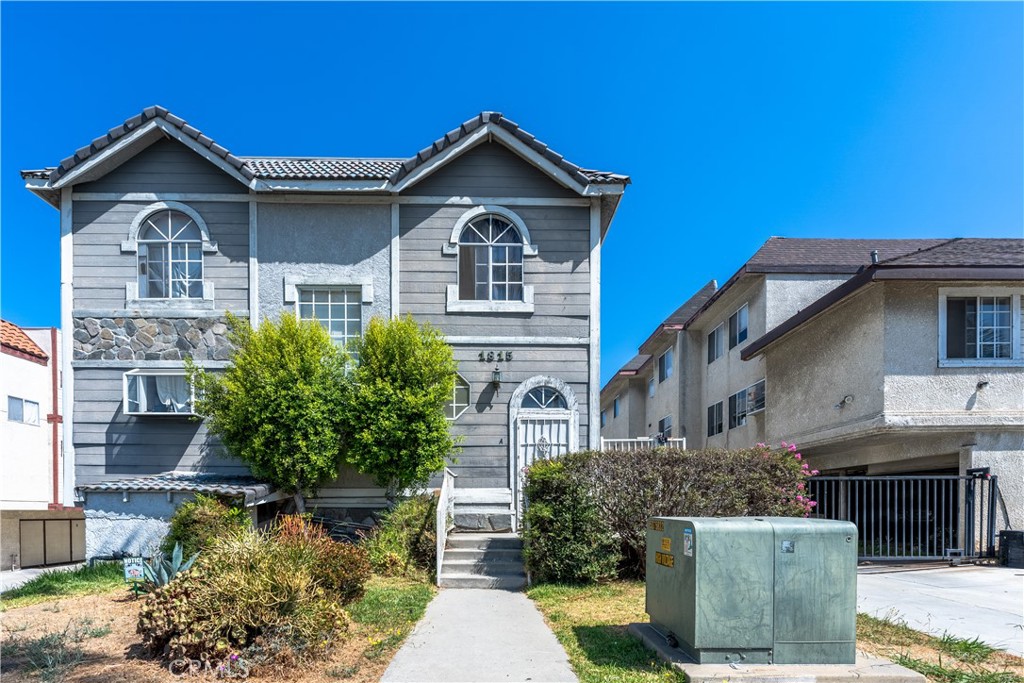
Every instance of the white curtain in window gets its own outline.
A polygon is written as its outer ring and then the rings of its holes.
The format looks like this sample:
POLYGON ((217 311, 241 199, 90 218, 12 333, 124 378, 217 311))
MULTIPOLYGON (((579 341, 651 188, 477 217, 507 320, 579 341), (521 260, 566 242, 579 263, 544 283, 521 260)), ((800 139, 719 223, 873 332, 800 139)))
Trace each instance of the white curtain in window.
POLYGON ((191 399, 191 393, 186 377, 175 375, 157 375, 155 379, 158 398, 166 408, 168 412, 189 412, 189 403, 191 399))

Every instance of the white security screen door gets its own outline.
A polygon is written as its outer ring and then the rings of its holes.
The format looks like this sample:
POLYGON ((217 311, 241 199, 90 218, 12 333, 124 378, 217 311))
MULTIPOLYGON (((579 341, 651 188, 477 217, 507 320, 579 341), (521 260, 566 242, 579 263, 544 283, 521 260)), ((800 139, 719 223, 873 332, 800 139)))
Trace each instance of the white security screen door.
POLYGON ((540 386, 529 391, 524 398, 516 417, 515 432, 515 497, 517 505, 517 517, 521 517, 524 507, 522 497, 524 470, 537 460, 555 458, 569 453, 575 442, 571 431, 572 415, 564 396, 556 390, 547 386, 540 386))

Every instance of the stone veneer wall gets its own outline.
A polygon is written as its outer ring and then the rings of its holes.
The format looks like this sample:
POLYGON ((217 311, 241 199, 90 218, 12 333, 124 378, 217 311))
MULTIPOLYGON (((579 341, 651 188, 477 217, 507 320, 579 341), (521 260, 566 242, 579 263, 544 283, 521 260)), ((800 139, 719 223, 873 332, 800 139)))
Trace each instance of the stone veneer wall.
POLYGON ((171 319, 165 318, 86 318, 74 318, 74 360, 181 360, 188 357, 198 360, 228 360, 233 347, 226 337, 228 326, 223 318, 208 317, 171 319))

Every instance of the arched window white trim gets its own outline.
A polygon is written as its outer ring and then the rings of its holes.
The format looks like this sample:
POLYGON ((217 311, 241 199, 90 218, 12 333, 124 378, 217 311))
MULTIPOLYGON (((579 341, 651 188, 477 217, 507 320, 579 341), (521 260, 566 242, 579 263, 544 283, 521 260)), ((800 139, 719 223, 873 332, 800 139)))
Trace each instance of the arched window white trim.
POLYGON ((457 255, 459 240, 463 230, 469 223, 482 216, 492 214, 503 218, 510 222, 518 231, 522 241, 524 257, 538 256, 538 249, 533 243, 526 224, 519 215, 505 207, 494 205, 479 205, 468 210, 456 221, 447 244, 443 245, 443 253, 447 255, 457 255))
MULTIPOLYGON (((177 310, 208 310, 213 308, 214 298, 214 287, 212 282, 205 280, 205 264, 201 264, 200 269, 199 292, 193 292, 188 296, 153 296, 151 292, 141 291, 140 282, 142 275, 125 284, 125 306, 129 309, 154 308, 165 308, 177 310)), ((135 217, 129 229, 128 238, 120 244, 122 253, 140 254, 140 235, 150 228, 149 219, 157 214, 168 211, 183 214, 199 229, 199 240, 192 240, 202 254, 217 253, 217 244, 210 240, 210 232, 201 215, 188 205, 174 201, 162 201, 151 204, 140 211, 135 217)))
POLYGON ((140 231, 144 228, 146 219, 158 212, 166 210, 176 211, 184 214, 193 220, 200 231, 202 236, 202 252, 207 253, 216 253, 218 248, 216 242, 211 241, 208 227, 200 214, 188 205, 174 201, 161 201, 147 206, 136 215, 129 229, 128 239, 121 242, 121 253, 137 253, 139 236, 140 231))
MULTIPOLYGON (((508 222, 517 231, 523 258, 537 256, 538 250, 531 240, 528 228, 520 216, 505 207, 490 205, 481 205, 465 211, 456 222, 447 244, 443 245, 443 254, 457 256, 467 245, 459 245, 466 228, 483 217, 493 216, 508 222)), ((521 286, 522 296, 510 299, 502 298, 462 298, 460 294, 460 285, 458 281, 447 286, 446 297, 446 312, 491 313, 532 313, 534 309, 534 286, 523 281, 515 283, 517 288, 521 286)), ((520 272, 520 277, 525 281, 525 276, 520 272)))

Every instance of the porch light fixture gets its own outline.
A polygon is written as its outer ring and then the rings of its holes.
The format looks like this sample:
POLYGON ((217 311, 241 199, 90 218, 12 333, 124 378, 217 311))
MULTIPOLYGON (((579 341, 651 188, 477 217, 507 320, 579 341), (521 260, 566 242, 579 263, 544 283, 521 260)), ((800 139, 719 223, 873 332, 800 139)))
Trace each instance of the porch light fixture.
POLYGON ((491 383, 495 390, 499 390, 502 382, 502 373, 499 367, 496 366, 492 373, 491 383))

